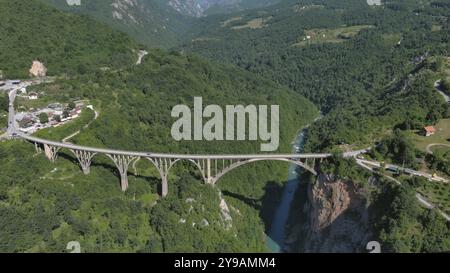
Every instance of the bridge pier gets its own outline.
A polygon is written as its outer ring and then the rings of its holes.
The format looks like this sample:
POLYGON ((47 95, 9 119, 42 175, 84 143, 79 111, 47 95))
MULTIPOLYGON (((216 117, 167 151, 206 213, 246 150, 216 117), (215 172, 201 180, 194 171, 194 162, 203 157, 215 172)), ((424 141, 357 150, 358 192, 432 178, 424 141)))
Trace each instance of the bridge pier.
POLYGON ((45 144, 44 145, 44 152, 47 158, 53 163, 56 161, 58 151, 60 150, 60 147, 52 146, 45 144))
POLYGON ((96 154, 97 153, 93 153, 81 150, 71 150, 78 160, 82 170, 85 175, 88 175, 90 172, 90 167, 92 159, 96 154))
POLYGON ((170 169, 172 168, 175 163, 179 161, 179 159, 154 158, 148 157, 147 159, 155 166, 158 171, 160 175, 161 181, 161 197, 163 198, 167 196, 169 191, 168 186, 168 178, 170 169))
POLYGON ((127 175, 129 166, 133 161, 137 159, 137 157, 130 156, 124 155, 114 155, 107 154, 107 155, 114 163, 118 169, 120 176, 121 184, 121 188, 124 193, 128 188, 129 184, 128 183, 128 177, 127 175))
POLYGON ((210 185, 213 185, 213 177, 211 175, 211 160, 209 157, 207 160, 207 168, 206 179, 206 183, 210 185))
POLYGON ((163 198, 167 196, 168 194, 168 177, 166 176, 165 175, 162 179, 161 195, 163 198))
POLYGON ((121 185, 121 189, 124 193, 128 188, 129 186, 127 173, 120 173, 121 185))
POLYGON ((38 143, 34 143, 35 147, 35 150, 37 154, 39 154, 43 151, 42 150, 38 143))

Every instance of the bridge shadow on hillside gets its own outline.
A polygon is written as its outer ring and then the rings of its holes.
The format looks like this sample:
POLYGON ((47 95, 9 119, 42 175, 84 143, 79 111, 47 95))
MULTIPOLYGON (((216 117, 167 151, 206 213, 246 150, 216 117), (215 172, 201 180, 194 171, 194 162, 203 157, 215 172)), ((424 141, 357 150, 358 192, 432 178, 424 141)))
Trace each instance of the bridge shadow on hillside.
POLYGON ((226 190, 222 191, 223 195, 236 199, 244 203, 250 207, 258 211, 260 216, 263 221, 265 228, 265 232, 268 233, 271 227, 271 224, 283 194, 283 187, 278 183, 274 181, 268 181, 264 188, 264 195, 258 199, 254 198, 250 198, 241 194, 232 192, 226 190))

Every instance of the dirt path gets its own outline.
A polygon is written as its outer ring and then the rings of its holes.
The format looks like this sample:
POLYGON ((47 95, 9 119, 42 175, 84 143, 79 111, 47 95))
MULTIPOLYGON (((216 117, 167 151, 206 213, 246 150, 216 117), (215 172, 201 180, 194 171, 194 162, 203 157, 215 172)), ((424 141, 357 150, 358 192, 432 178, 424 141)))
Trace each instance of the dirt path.
POLYGON ((432 154, 434 153, 432 152, 431 148, 435 146, 441 146, 450 147, 450 144, 434 143, 430 144, 426 147, 426 149, 427 153, 432 154))
MULTIPOLYGON (((77 131, 63 139, 62 141, 63 143, 67 143, 69 139, 73 138, 74 137, 80 133, 82 131, 80 130, 77 131)), ((87 129, 98 117, 99 115, 97 111, 94 111, 95 115, 93 120, 92 120, 87 124, 83 127, 83 129, 87 129)))

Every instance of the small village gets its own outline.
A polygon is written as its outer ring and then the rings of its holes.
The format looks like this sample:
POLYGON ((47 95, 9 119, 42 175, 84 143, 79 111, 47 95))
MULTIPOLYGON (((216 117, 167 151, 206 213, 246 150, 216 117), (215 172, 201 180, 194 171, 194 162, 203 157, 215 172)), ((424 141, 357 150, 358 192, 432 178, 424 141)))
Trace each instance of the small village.
MULTIPOLYGON (((93 110, 93 105, 85 105, 85 101, 74 101, 76 102, 64 103, 54 102, 49 104, 43 108, 31 108, 27 111, 17 112, 15 118, 19 125, 19 130, 25 133, 32 134, 39 130, 52 127, 58 127, 65 124, 70 121, 79 117, 85 107, 93 110)), ((21 88, 17 96, 29 100, 36 100, 45 95, 45 92, 34 92, 36 91, 27 92, 26 88, 21 88)))

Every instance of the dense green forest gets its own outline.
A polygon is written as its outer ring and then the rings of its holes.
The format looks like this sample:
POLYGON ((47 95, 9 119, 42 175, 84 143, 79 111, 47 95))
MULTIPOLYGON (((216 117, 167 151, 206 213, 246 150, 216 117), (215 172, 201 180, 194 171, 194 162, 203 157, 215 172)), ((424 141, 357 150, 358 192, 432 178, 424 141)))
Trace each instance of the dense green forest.
POLYGON ((343 144, 366 143, 376 134, 410 119, 418 120, 423 124, 436 122, 436 118, 427 118, 435 114, 440 118, 445 111, 443 101, 433 92, 431 79, 424 74, 434 69, 430 56, 448 54, 450 36, 448 18, 439 14, 441 10, 428 3, 419 7, 414 1, 379 7, 370 7, 363 1, 290 1, 281 3, 278 8, 263 9, 257 12, 244 12, 237 15, 209 17, 200 20, 191 40, 182 47, 186 52, 199 54, 222 62, 235 64, 250 71, 283 84, 300 93, 321 107, 326 116, 311 127, 308 149, 316 151, 343 144), (257 19, 263 19, 264 23, 258 27, 242 27, 257 19), (357 32, 353 26, 359 26, 357 32))
MULTIPOLYGON (((331 1, 307 0, 303 1, 284 1, 275 8, 264 9, 225 16, 206 17, 197 22, 196 31, 182 47, 184 52, 199 54, 216 61, 233 64, 287 86, 305 96, 321 108, 325 116, 311 126, 306 147, 308 151, 329 151, 344 147, 360 148, 378 144, 373 156, 382 161, 389 161, 411 167, 418 167, 418 160, 425 160, 428 168, 448 174, 448 153, 442 152, 430 156, 418 151, 404 131, 435 124, 441 119, 449 116, 448 106, 434 89, 434 83, 443 69, 441 60, 448 56, 450 32, 448 19, 450 12, 447 5, 433 1, 393 1, 379 7, 368 6, 364 1, 331 1)), ((386 181, 374 189, 372 200, 374 231, 387 252, 423 252, 448 251, 449 247, 449 225, 437 213, 419 208, 414 191, 407 186, 394 186, 391 181, 386 181), (375 208, 384 204, 384 208, 375 208)), ((366 184, 362 169, 354 164, 338 161, 329 163, 333 166, 322 170, 326 173, 342 174, 344 178, 359 184, 366 184)), ((447 198, 446 188, 435 186, 439 195, 447 198)))
POLYGON ((0 68, 3 72, 5 78, 12 78, 16 77, 27 78, 33 60, 39 60, 47 67, 49 75, 65 75, 82 74, 102 68, 116 69, 126 65, 130 65, 137 61, 137 53, 132 52, 139 48, 138 44, 124 34, 115 31, 85 16, 78 16, 65 13, 34 0, 15 1, 0 0, 0 68))

